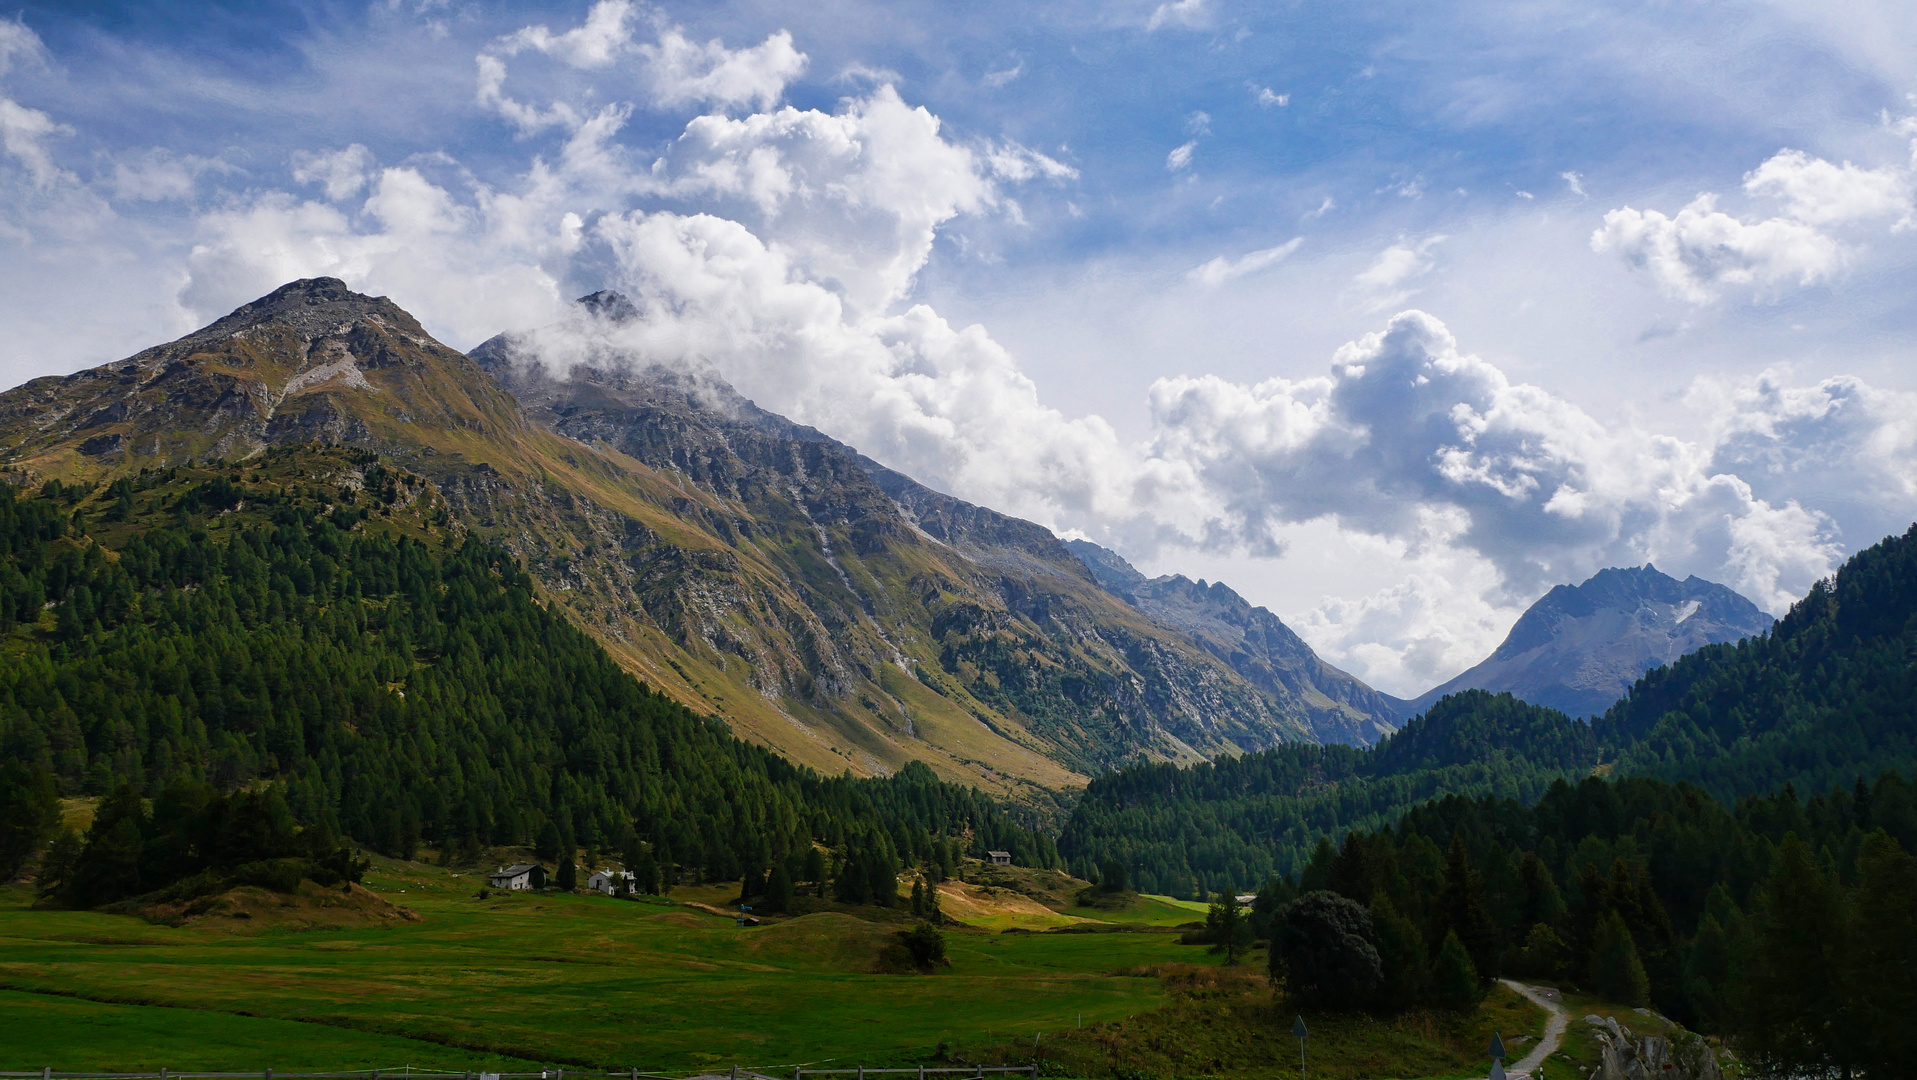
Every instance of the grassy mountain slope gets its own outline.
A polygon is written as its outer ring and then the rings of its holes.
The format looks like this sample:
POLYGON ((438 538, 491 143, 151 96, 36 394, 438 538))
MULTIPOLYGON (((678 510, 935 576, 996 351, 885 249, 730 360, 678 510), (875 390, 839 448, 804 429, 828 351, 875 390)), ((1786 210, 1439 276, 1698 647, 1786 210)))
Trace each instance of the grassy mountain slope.
POLYGON ((1330 711, 1345 725, 1353 717, 1280 684, 1258 686, 1189 634, 1111 596, 1045 529, 932 491, 817 432, 757 408, 721 383, 610 355, 554 371, 537 359, 538 338, 500 336, 474 350, 473 357, 520 401, 535 422, 572 439, 641 461, 726 507, 703 521, 742 553, 751 552, 778 568, 828 634, 808 643, 815 655, 804 674, 781 666, 759 620, 716 630, 708 623, 697 629, 754 663, 763 693, 792 697, 823 677, 822 696, 869 696, 883 715, 896 710, 918 724, 905 695, 935 695, 1008 737, 1033 737, 1052 757, 1085 771, 1140 756, 1181 761, 1321 736, 1319 721, 1330 711), (883 671, 876 690, 851 687, 846 671, 883 671))
MULTIPOLYGON (((1254 685, 1186 635, 1113 598, 1044 530, 923 490, 818 434, 733 400, 722 410, 703 408, 673 387, 575 377, 522 405, 492 375, 513 382, 510 365, 481 364, 436 342, 391 301, 354 294, 332 278, 295 282, 196 333, 116 363, 0 393, 0 460, 15 482, 107 483, 150 469, 220 461, 251 462, 269 448, 344 446, 369 452, 421 482, 399 496, 435 506, 434 528, 497 542, 521 558, 539 587, 631 670, 696 711, 722 717, 739 734, 819 769, 881 775, 921 759, 941 775, 1041 805, 1097 768, 1137 758, 1187 760, 1314 737, 1309 707, 1254 685)), ((362 487, 364 468, 319 456, 275 465, 285 483, 335 491, 362 487)))

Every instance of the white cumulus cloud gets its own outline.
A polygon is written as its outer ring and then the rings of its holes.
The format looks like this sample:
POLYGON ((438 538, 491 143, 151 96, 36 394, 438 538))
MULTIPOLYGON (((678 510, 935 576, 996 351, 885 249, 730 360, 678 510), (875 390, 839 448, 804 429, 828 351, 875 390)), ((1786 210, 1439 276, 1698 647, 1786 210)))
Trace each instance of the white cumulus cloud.
POLYGON ((528 26, 497 40, 477 57, 477 101, 508 119, 525 135, 552 127, 579 128, 593 115, 606 116, 606 111, 558 100, 541 109, 506 94, 507 60, 531 50, 579 70, 613 69, 629 59, 647 92, 639 104, 660 109, 697 105, 770 107, 782 97, 786 86, 805 72, 809 57, 796 49, 789 31, 777 31, 759 45, 731 50, 719 39, 696 43, 662 17, 655 18, 656 41, 636 41, 634 32, 637 10, 630 0, 598 0, 578 27, 556 33, 543 24, 528 26))
POLYGON ((1782 212, 1772 217, 1744 218, 1718 209, 1718 195, 1703 193, 1673 215, 1627 206, 1608 212, 1590 240, 1594 252, 1617 252, 1630 265, 1648 273, 1667 295, 1695 304, 1710 303, 1731 290, 1749 293, 1757 301, 1777 299, 1791 290, 1830 282, 1841 274, 1859 250, 1855 238, 1887 221, 1890 233, 1907 230, 1913 221, 1912 171, 1900 165, 1874 169, 1839 164, 1786 148, 1746 175, 1743 187, 1749 196, 1782 202, 1782 212))

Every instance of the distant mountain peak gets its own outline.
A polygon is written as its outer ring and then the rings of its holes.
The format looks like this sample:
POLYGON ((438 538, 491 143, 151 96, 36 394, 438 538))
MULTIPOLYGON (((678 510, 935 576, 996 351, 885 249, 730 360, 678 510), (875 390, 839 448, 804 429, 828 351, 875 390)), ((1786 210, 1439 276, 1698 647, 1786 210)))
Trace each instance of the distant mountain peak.
POLYGON ((1708 644, 1737 640, 1765 632, 1773 620, 1746 598, 1727 587, 1692 575, 1681 581, 1647 563, 1640 567, 1604 568, 1579 585, 1556 585, 1526 611, 1487 660, 1410 702, 1414 713, 1450 693, 1470 688, 1508 693, 1579 717, 1599 714, 1617 700, 1644 672, 1708 644))
POLYGON ((639 308, 624 294, 616 291, 603 289, 579 298, 576 302, 594 315, 615 323, 623 323, 639 318, 639 308))

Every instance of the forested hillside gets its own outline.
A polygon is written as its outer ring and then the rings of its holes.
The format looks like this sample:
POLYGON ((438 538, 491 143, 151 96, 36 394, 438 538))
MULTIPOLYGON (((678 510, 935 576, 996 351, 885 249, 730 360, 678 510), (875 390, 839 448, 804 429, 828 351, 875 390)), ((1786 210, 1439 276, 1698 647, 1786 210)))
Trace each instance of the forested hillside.
POLYGON ((1909 900, 1917 878, 1917 790, 1904 775, 1890 772, 1804 801, 1793 787, 1724 805, 1692 786, 1650 779, 1557 781, 1534 806, 1513 799, 1448 797, 1411 810, 1395 829, 1349 832, 1339 848, 1323 840, 1297 882, 1269 886, 1270 901, 1326 889, 1365 907, 1356 920, 1377 946, 1364 999, 1384 1006, 1445 995, 1464 959, 1445 960, 1461 946, 1475 978, 1506 975, 1571 983, 1623 1005, 1649 1005, 1695 1029, 1736 1037, 1740 1054, 1777 1075, 1905 1075, 1914 1045, 1908 1009, 1917 1002, 1917 911, 1909 900))
POLYGON ((1305 863, 1319 838, 1353 828, 1383 828, 1420 801, 1451 793, 1534 799, 1556 778, 1592 768, 1599 752, 1590 727, 1553 710, 1481 691, 1469 691, 1444 699, 1372 749, 1294 744, 1186 768, 1166 764, 1138 764, 1092 780, 1059 840, 1059 850, 1079 876, 1092 877, 1110 860, 1123 861, 1140 889, 1181 897, 1252 887, 1274 874, 1290 874, 1305 863))
POLYGON ((368 454, 281 450, 243 468, 157 470, 120 481, 89 504, 108 506, 96 529, 73 506, 95 492, 51 484, 29 498, 0 483, 0 623, 8 662, 0 670, 0 755, 52 773, 65 794, 105 794, 124 785, 152 796, 180 777, 227 789, 275 779, 294 816, 400 857, 422 842, 453 848, 530 842, 548 827, 581 846, 619 853, 645 842, 658 859, 717 880, 803 857, 814 841, 899 858, 930 855, 933 842, 959 836, 1041 866, 1053 858, 1049 839, 1017 826, 989 799, 911 766, 884 780, 823 777, 732 735, 653 691, 616 665, 592 639, 538 601, 526 572, 502 549, 435 528, 431 500, 400 498, 418 478, 393 473, 368 454), (316 491, 286 479, 350 470, 355 489, 316 491))
POLYGON ((1598 768, 1613 776, 1641 775, 1693 782, 1715 799, 1727 801, 1793 784, 1801 790, 1824 790, 1885 772, 1917 769, 1917 528, 1855 555, 1831 580, 1820 583, 1766 634, 1732 645, 1712 645, 1647 673, 1618 704, 1592 725, 1511 698, 1473 690, 1446 698, 1371 750, 1290 746, 1189 768, 1139 764, 1093 780, 1059 840, 1062 855, 1083 874, 1117 857, 1141 883, 1180 896, 1251 887, 1271 875, 1297 872, 1321 836, 1388 826, 1420 801, 1447 794, 1535 800, 1556 777, 1576 778, 1598 768))
POLYGON ((1908 769, 1917 763, 1917 526, 1853 555, 1831 580, 1819 582, 1768 634, 1731 645, 1715 645, 1645 675, 1596 725, 1602 740, 1617 748, 1620 770, 1692 781, 1721 799, 1772 789, 1789 781, 1803 790, 1819 790, 1888 768, 1908 769))

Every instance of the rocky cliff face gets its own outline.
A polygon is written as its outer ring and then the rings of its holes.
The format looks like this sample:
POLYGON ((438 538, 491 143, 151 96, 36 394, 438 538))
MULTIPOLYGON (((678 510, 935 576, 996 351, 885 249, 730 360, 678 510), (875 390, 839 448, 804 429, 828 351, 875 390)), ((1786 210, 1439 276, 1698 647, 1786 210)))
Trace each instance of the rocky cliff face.
MULTIPOLYGON (((478 533, 519 553, 550 595, 624 663, 665 691, 802 763, 830 771, 885 772, 918 758, 945 775, 1040 803, 1106 765, 1140 756, 1184 760, 1314 737, 1313 716, 1325 711, 1281 682, 1258 685, 1197 640, 1102 589, 1078 560, 1044 529, 928 490, 814 431, 758 409, 720 383, 621 361, 551 370, 518 353, 505 336, 465 356, 436 342, 391 301, 354 294, 337 280, 297 281, 198 332, 116 363, 0 393, 0 465, 15 474, 90 483, 167 464, 223 460, 239 467, 271 447, 281 461, 305 447, 346 446, 387 456, 429 485, 446 534, 478 533)), ((315 483, 334 483, 338 455, 313 451, 315 483)), ((618 317, 618 296, 589 298, 602 315, 618 317)))
POLYGON ((1148 579, 1116 553, 1088 541, 1072 540, 1066 544, 1107 590, 1159 622, 1182 631, 1247 680, 1270 695, 1294 698, 1307 710, 1309 723, 1317 740, 1367 746, 1396 729, 1392 721, 1406 703, 1374 690, 1358 679, 1322 661, 1308 645, 1268 609, 1254 606, 1222 583, 1195 582, 1178 574, 1148 579))
POLYGON ((1579 586, 1557 586, 1525 612, 1496 651, 1485 661, 1409 703, 1407 715, 1415 714, 1448 693, 1471 688, 1502 692, 1579 717, 1598 715, 1616 701, 1644 672, 1708 644, 1738 640, 1767 631, 1773 620, 1747 599, 1727 587, 1692 576, 1680 582, 1648 565, 1640 568, 1606 569, 1579 586))

